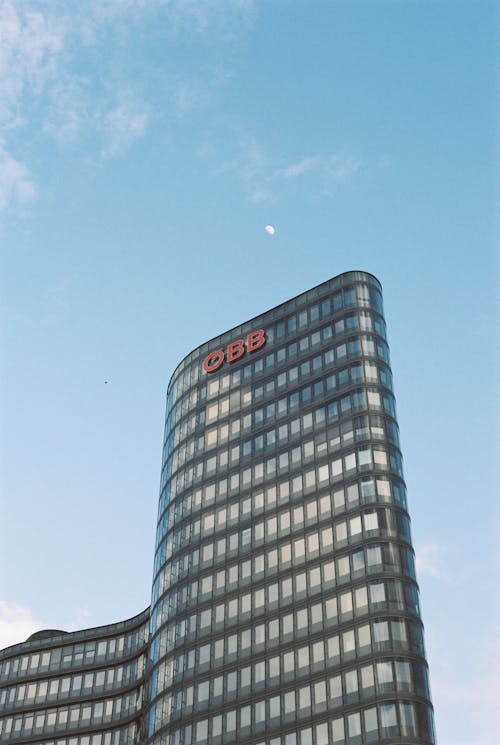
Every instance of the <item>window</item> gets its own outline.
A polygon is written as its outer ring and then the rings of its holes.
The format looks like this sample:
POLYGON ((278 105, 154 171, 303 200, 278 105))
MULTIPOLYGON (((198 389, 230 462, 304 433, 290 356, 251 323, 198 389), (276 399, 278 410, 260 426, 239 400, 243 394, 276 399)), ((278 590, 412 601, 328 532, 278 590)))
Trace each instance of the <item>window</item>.
POLYGON ((362 529, 361 526, 361 518, 358 516, 353 518, 349 521, 350 523, 350 529, 351 537, 353 537, 360 534, 362 529))
POLYGON ((392 691, 394 687, 393 682, 393 677, 392 664, 389 662, 380 662, 376 664, 378 688, 381 693, 384 693, 392 691))
POLYGON ((335 536, 337 544, 339 544, 347 541, 347 524, 344 522, 335 525, 335 536))
POLYGON ((377 711, 375 707, 364 710, 364 719, 365 731, 369 742, 375 742, 378 738, 378 732, 377 711))
POLYGON ((345 631, 342 635, 342 645, 344 649, 344 657, 351 656, 354 654, 356 646, 354 640, 354 632, 352 629, 349 631, 345 631))
POLYGON ((344 721, 342 717, 332 720, 332 743, 335 744, 343 745, 345 741, 344 721))
POLYGON ((356 551, 352 556, 352 567, 353 575, 356 576, 364 572, 364 555, 363 551, 356 551))
POLYGON ((358 699, 358 678, 356 669, 345 673, 344 676, 344 684, 346 696, 346 702, 349 703, 358 699))
POLYGON ((342 619, 351 617, 353 609, 352 596, 351 591, 343 594, 339 596, 340 604, 340 608, 342 619))
POLYGON ((283 639, 285 640, 293 635, 293 627, 294 629, 293 620, 293 615, 294 614, 290 613, 282 617, 282 631, 283 639))
POLYGON ((208 701, 209 695, 209 681, 204 682, 199 684, 198 688, 197 701, 199 705, 204 704, 208 701))
POLYGON ((408 662, 400 661, 395 661, 395 670, 398 687, 400 690, 409 691, 411 690, 411 680, 410 665, 408 662))
POLYGON ((329 745, 328 728, 328 724, 324 723, 325 724, 316 724, 316 745, 329 745))
MULTIPOLYGON (((367 564, 369 569, 373 569, 382 565, 382 554, 380 546, 375 546, 373 547, 368 547, 366 550, 367 564)), ((365 527, 366 525, 366 519, 365 521, 365 527)))
POLYGON ((374 678, 373 667, 371 664, 360 669, 361 687, 366 694, 370 696, 374 689, 374 678))
POLYGON ((369 586, 370 594, 370 601, 372 605, 373 609, 378 609, 384 606, 386 600, 385 591, 385 587, 384 583, 377 583, 369 586))
POLYGON ((280 657, 278 654, 277 656, 271 657, 268 662, 269 670, 269 678, 279 678, 280 672, 280 657))
POLYGON ((338 582, 345 582, 349 577, 350 573, 349 556, 337 559, 337 566, 338 582))
POLYGON ((349 471, 355 469, 356 467, 356 457, 354 453, 345 456, 344 461, 344 465, 345 471, 349 471))
POLYGON ((368 603, 368 596, 366 587, 357 588, 354 592, 355 604, 357 615, 361 615, 367 611, 368 603))
POLYGON ((309 570, 309 589, 310 593, 314 593, 321 590, 321 573, 319 567, 316 567, 309 570))
POLYGON ((384 735, 389 736, 396 734, 397 730, 396 705, 392 704, 384 704, 380 706, 381 729, 384 735))
POLYGON ((347 719, 349 739, 349 742, 361 742, 361 724, 360 713, 356 712, 348 716, 347 719))
POLYGON ((413 736, 417 735, 417 728, 414 707, 410 704, 399 703, 401 727, 401 734, 404 736, 413 736))
POLYGON ((384 643, 389 641, 389 636, 388 623, 384 621, 378 621, 373 623, 373 638, 375 643, 384 643))
POLYGON ((295 714, 295 692, 294 690, 286 692, 283 697, 283 707, 285 715, 291 715, 295 714))
POLYGON ((269 699, 269 717, 272 719, 276 719, 280 717, 281 710, 280 703, 280 696, 275 696, 269 699))
POLYGON ((254 664, 254 681, 256 684, 263 683, 265 679, 265 661, 261 661, 254 664))
POLYGON ((293 543, 293 554, 294 562, 297 563, 304 561, 305 555, 305 543, 303 538, 297 538, 293 543))
POLYGON ((309 685, 299 688, 298 692, 299 706, 299 710, 301 715, 305 715, 311 706, 311 695, 310 686, 309 685))
POLYGON ((307 590, 307 585, 306 572, 302 572, 295 575, 295 592, 297 596, 305 595, 307 590))
POLYGON ((368 512, 364 514, 364 523, 365 531, 374 531, 378 530, 378 516, 376 512, 368 512))
POLYGON ((266 709, 265 704, 265 700, 254 703, 254 721, 257 725, 261 724, 265 721, 266 715, 265 711, 266 709))
POLYGON ((307 631, 308 625, 307 612, 307 608, 296 611, 296 629, 299 634, 302 634, 307 631))
POLYGON ((315 531, 307 534, 307 552, 308 558, 313 558, 319 555, 319 542, 318 535, 317 531, 315 531))
POLYGON ((199 664, 208 664, 210 660, 210 644, 207 644, 200 647, 199 652, 199 664))
POLYGON ((333 597, 325 601, 325 617, 326 621, 330 624, 337 622, 337 598, 333 597))
POLYGON ((331 474, 333 478, 339 477, 342 473, 342 462, 341 458, 336 460, 332 461, 330 465, 331 469, 331 474))
POLYGON ((323 667, 324 661, 324 646, 323 639, 319 641, 312 644, 312 662, 314 668, 323 667))

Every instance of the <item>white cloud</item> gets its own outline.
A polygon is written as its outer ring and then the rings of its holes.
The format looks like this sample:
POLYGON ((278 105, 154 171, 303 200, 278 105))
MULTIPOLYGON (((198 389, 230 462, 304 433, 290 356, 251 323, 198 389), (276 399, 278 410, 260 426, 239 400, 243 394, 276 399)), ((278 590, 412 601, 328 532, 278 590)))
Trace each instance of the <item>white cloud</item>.
POLYGON ((0 600, 0 649, 25 641, 31 634, 44 628, 44 624, 32 615, 30 610, 18 604, 0 600))
POLYGON ((311 157, 306 157, 275 172, 274 178, 288 180, 286 179, 296 178, 316 168, 320 162, 319 156, 315 156, 311 157))
POLYGON ((236 36, 241 27, 252 23, 255 17, 255 5, 254 0, 165 0, 156 0, 161 4, 167 4, 171 21, 179 28, 188 28, 203 32, 207 30, 216 28, 229 38, 236 36))
POLYGON ((332 184, 336 188, 345 183, 357 173, 363 165, 361 159, 345 149, 330 155, 317 154, 302 157, 289 163, 283 163, 283 158, 270 157, 254 138, 239 138, 236 145, 237 155, 231 160, 224 163, 220 171, 232 171, 242 180, 249 201, 273 201, 288 183, 309 177, 307 188, 309 193, 333 194, 332 184))
POLYGON ((90 82, 81 76, 62 75, 60 79, 54 82, 48 93, 46 114, 43 126, 43 133, 62 145, 69 145, 77 143, 81 138, 85 129, 91 129, 94 125, 93 120, 94 116, 88 108, 90 82))
POLYGON ((345 150, 341 150, 341 151, 331 156, 326 164, 326 171, 337 184, 344 183, 354 176, 360 169, 362 165, 361 159, 345 150))
MULTIPOLYGON (((198 81, 179 78, 172 80, 168 97, 168 103, 173 105, 174 112, 183 115, 188 112, 204 108, 210 103, 211 99, 210 90, 206 85, 201 85, 198 81)), ((214 78, 218 77, 214 74, 214 78)))
POLYGON ((124 94, 119 104, 105 114, 100 125, 104 136, 104 145, 102 153, 105 157, 112 157, 122 154, 136 140, 145 134, 149 121, 149 113, 144 103, 131 98, 128 94, 124 94))
POLYGON ((255 16, 255 0, 91 0, 92 12, 86 14, 88 27, 93 25, 96 30, 98 26, 111 22, 115 23, 122 19, 132 18, 154 12, 163 11, 167 14, 168 22, 177 29, 186 28, 190 31, 203 32, 215 26, 226 27, 233 22, 238 25, 252 23, 255 16))
POLYGON ((453 580, 450 569, 446 564, 446 560, 445 556, 446 550, 446 546, 436 543, 429 543, 416 547, 415 552, 415 559, 417 575, 427 575, 439 581, 452 582, 453 580))
POLYGON ((270 160, 258 142, 253 138, 239 138, 236 147, 237 153, 234 158, 226 162, 219 168, 219 172, 233 172, 243 183, 247 197, 250 201, 257 202, 269 201, 273 199, 273 193, 269 185, 270 179, 270 160))
POLYGON ((35 617, 29 609, 15 602, 0 600, 0 649, 26 641, 34 633, 43 629, 52 628, 63 628, 67 631, 76 631, 89 626, 90 618, 90 612, 88 606, 84 605, 73 610, 71 620, 63 627, 59 625, 54 626, 35 617))
POLYGON ((278 169, 273 175, 273 179, 281 179, 285 180, 297 178, 309 173, 313 172, 322 179, 327 182, 332 181, 337 184, 341 184, 346 182, 352 178, 361 168, 363 164, 360 158, 344 148, 335 153, 327 155, 318 154, 313 156, 304 157, 297 161, 278 169))
POLYGON ((210 47, 214 49, 219 64, 221 43, 233 40, 254 21, 254 4, 253 0, 84 0, 80 3, 68 3, 64 0, 0 0, 0 143, 4 145, 0 193, 0 209, 13 201, 26 201, 34 196, 35 188, 29 176, 28 166, 5 154, 17 152, 16 133, 28 134, 29 140, 37 144, 47 136, 63 147, 80 148, 83 163, 91 161, 98 155, 108 158, 122 156, 135 141, 147 134, 152 120, 152 112, 158 112, 166 118, 206 107, 211 101, 210 91, 228 79, 228 70, 203 69, 194 71, 188 63, 183 71, 180 54, 166 69, 148 63, 143 55, 130 54, 139 38, 143 43, 151 29, 162 34, 167 45, 174 34, 177 42, 191 44, 193 34, 202 34, 210 47))
POLYGON ((15 202, 24 204, 34 199, 37 192, 35 185, 31 179, 29 172, 26 166, 7 152, 4 147, 0 144, 0 210, 15 202))
POLYGON ((24 9, 14 5, 10 0, 0 0, 0 106, 0 123, 10 125, 19 119, 19 108, 24 100, 33 103, 33 98, 41 93, 48 83, 58 73, 58 60, 63 48, 65 32, 62 22, 55 17, 44 13, 31 3, 25 4, 24 9))

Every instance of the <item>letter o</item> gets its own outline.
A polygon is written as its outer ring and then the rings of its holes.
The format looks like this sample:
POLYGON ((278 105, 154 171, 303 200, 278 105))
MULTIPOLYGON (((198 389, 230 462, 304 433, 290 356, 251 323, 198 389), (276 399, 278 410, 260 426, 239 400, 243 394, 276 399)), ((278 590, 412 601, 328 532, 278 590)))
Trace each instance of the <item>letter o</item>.
POLYGON ((224 354, 222 349, 219 349, 208 354, 204 360, 202 365, 203 369, 206 373, 211 373, 216 371, 223 364, 224 360, 224 354))

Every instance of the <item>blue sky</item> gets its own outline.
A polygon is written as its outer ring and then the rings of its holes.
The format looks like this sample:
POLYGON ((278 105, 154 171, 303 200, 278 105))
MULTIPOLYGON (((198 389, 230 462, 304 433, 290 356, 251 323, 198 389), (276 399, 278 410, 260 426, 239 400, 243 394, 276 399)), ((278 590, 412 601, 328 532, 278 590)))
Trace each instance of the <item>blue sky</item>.
POLYGON ((206 339, 342 271, 357 268, 374 272, 383 284, 438 733, 439 745, 492 745, 497 741, 498 649, 498 524, 496 307, 498 123, 495 107, 497 5, 490 0, 205 0, 0 0, 0 116, 1 378, 0 647, 20 641, 40 627, 79 628, 133 616, 149 604, 166 385, 172 370, 185 353, 206 339), (263 229, 269 223, 277 228, 273 237, 263 229))

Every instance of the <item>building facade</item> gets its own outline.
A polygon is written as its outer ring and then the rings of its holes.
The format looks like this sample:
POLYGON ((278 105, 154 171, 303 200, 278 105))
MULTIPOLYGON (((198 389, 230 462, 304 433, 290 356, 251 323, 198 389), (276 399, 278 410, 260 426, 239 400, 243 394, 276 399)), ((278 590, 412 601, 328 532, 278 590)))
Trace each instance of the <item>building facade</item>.
POLYGON ((132 745, 138 742, 139 729, 143 707, 149 631, 149 608, 142 613, 124 622, 76 632, 44 631, 32 635, 26 642, 12 646, 0 652, 0 743, 59 745, 132 745))
MULTIPOLYGON (((196 348, 175 369, 168 390, 151 608, 142 615, 149 618, 148 661, 135 686, 135 718, 130 719, 128 736, 148 745, 362 745, 366 743, 431 745, 435 740, 411 538, 380 285, 375 276, 349 271, 196 348)), ((22 742, 17 733, 26 731, 6 709, 0 684, 0 742, 22 742)), ((115 745, 122 740, 98 740, 72 741, 73 745, 115 745)), ((0 652, 0 665, 12 651, 0 652)), ((17 652, 27 654, 27 641, 17 652)))

